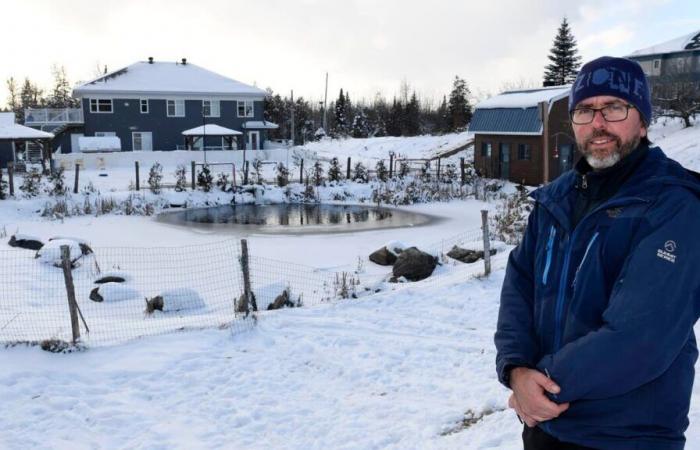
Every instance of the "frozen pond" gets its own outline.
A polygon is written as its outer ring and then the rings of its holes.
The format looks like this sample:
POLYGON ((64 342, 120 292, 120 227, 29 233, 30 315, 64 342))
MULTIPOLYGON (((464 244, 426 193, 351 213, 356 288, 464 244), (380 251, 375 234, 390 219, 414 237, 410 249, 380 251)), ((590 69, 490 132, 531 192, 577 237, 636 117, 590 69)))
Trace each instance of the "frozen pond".
POLYGON ((391 208, 362 205, 313 204, 282 204, 260 205, 244 204, 191 209, 174 212, 167 212, 157 216, 160 222, 191 227, 210 228, 228 228, 266 233, 331 233, 417 226, 435 222, 437 218, 424 214, 391 208))

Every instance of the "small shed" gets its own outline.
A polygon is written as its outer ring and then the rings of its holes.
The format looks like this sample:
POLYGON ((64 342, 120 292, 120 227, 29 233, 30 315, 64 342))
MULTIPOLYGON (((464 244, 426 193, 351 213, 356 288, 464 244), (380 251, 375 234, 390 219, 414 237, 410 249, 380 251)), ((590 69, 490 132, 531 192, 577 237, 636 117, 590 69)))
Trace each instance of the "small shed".
POLYGON ((51 141, 54 137, 54 134, 42 131, 15 123, 15 116, 13 112, 7 113, 0 113, 0 167, 7 167, 7 163, 12 163, 21 170, 29 161, 34 161, 41 162, 46 171, 46 161, 51 160, 51 141), (37 149, 36 155, 31 149, 37 149))
POLYGON ((188 150, 193 150, 196 143, 201 142, 203 149, 205 138, 210 137, 221 137, 226 144, 228 150, 234 150, 234 142, 242 133, 239 131, 223 127, 216 124, 206 124, 201 126, 186 130, 181 133, 185 139, 185 148, 188 150))
POLYGON ((483 176, 509 180, 513 182, 531 185, 537 185, 551 181, 573 167, 575 156, 575 141, 568 114, 568 98, 571 87, 567 85, 532 89, 508 91, 488 99, 476 105, 469 129, 475 135, 475 166, 483 176))

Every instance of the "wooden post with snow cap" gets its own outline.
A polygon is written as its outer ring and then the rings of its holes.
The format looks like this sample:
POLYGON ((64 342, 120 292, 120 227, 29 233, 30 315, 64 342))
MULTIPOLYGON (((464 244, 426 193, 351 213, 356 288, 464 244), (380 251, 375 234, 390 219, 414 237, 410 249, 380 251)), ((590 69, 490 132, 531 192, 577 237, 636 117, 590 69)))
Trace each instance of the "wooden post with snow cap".
POLYGON ((300 164, 299 183, 302 184, 303 184, 304 181, 303 178, 304 165, 304 161, 305 160, 301 159, 300 164))
POLYGON ((441 159, 439 156, 437 159, 437 169, 436 180, 439 184, 440 181, 441 169, 441 159))
POLYGON ((76 345, 80 338, 80 331, 78 319, 78 309, 71 269, 70 250, 69 245, 62 245, 60 248, 62 265, 70 315, 72 332, 72 343, 76 345))
POLYGON ((485 275, 487 276, 491 273, 490 248, 490 236, 488 222, 488 210, 481 210, 482 219, 482 223, 484 255, 483 260, 484 258, 485 275))
POLYGON ((140 189, 140 179, 139 166, 139 162, 137 161, 135 161, 135 169, 136 191, 139 191, 140 189))
POLYGON ((194 190, 196 189, 196 165, 195 161, 191 161, 191 189, 194 190))
POLYGON ((73 191, 75 195, 76 194, 78 193, 79 185, 79 175, 80 165, 76 163, 75 166, 75 170, 74 187, 73 191))
POLYGON ((465 164, 465 158, 461 156, 460 161, 461 179, 461 183, 462 187, 464 185, 466 181, 465 164))
POLYGON ((393 172, 394 172, 393 168, 394 164, 394 153, 393 151, 389 153, 390 160, 389 167, 389 178, 393 178, 393 172))
POLYGON ((257 311, 257 305, 251 291, 250 274, 250 266, 247 239, 241 239, 241 255, 240 260, 244 286, 243 303, 238 305, 237 312, 245 312, 246 316, 250 311, 250 307, 252 306, 253 311, 257 311))
POLYGON ((8 162, 7 165, 8 172, 9 186, 9 192, 10 196, 14 196, 14 165, 12 162, 8 162))
POLYGON ((351 179, 351 157, 348 157, 347 160, 346 179, 349 180, 351 179))

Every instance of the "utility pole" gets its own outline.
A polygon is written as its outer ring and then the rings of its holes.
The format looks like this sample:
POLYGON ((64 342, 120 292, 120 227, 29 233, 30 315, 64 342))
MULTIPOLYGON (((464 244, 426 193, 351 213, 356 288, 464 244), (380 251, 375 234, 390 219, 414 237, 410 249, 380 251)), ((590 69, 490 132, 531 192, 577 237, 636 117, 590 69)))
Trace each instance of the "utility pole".
POLYGON ((328 81, 328 72, 326 72, 325 83, 325 89, 323 107, 323 128, 325 133, 328 134, 327 121, 327 103, 328 81))
POLYGON ((292 89, 291 94, 291 143, 293 147, 295 144, 295 109, 293 91, 292 89))

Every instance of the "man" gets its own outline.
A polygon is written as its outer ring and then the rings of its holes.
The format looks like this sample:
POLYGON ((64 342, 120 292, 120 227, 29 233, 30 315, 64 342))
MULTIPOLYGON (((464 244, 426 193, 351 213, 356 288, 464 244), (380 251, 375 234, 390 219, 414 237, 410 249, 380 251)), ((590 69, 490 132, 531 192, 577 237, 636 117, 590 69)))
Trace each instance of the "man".
POLYGON ((583 66, 570 92, 569 111, 577 145, 583 156, 574 168, 550 184, 533 192, 535 202, 522 243, 511 253, 502 290, 496 337, 498 379, 513 391, 509 404, 525 423, 523 438, 525 449, 585 449, 626 450, 683 449, 697 350, 693 328, 700 310, 700 181, 657 148, 651 148, 646 132, 652 115, 647 82, 639 64, 626 59, 602 57, 583 66))

